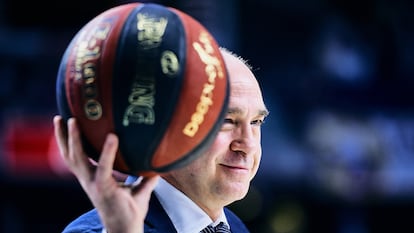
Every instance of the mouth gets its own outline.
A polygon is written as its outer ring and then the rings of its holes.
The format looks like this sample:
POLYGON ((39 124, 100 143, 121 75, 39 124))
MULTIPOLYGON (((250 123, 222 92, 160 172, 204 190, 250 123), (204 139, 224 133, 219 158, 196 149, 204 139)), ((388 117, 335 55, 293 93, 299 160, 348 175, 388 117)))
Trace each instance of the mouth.
POLYGON ((241 166, 231 165, 221 164, 221 166, 225 168, 227 170, 233 171, 236 172, 248 172, 249 169, 245 167, 241 166))

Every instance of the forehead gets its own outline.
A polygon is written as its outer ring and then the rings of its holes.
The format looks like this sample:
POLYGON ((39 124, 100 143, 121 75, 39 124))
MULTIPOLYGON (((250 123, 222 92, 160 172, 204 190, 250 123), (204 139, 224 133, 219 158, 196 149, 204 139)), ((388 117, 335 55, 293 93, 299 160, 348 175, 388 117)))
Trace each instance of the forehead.
POLYGON ((228 68, 230 79, 230 90, 229 109, 237 109, 237 112, 251 112, 252 114, 256 114, 267 115, 267 110, 264 103, 262 94, 261 89, 254 75, 248 67, 241 61, 235 58, 228 64, 228 68))
POLYGON ((251 83, 245 82, 234 82, 231 86, 230 96, 229 101, 229 113, 236 114, 243 114, 248 113, 256 115, 267 115, 268 111, 264 103, 261 92, 259 87, 251 83))
POLYGON ((229 76, 230 86, 229 111, 232 111, 236 109, 238 113, 246 113, 254 115, 259 114, 266 113, 268 112, 265 106, 260 86, 249 66, 245 64, 244 60, 229 52, 222 52, 229 76))

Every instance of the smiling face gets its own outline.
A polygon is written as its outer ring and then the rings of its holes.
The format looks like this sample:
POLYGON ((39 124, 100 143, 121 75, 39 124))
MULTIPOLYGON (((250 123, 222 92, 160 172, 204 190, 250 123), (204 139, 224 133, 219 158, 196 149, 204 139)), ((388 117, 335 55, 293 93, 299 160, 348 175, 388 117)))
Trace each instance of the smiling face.
POLYGON ((215 139, 213 143, 204 154, 191 163, 182 168, 174 170, 162 175, 167 181, 186 194, 214 219, 220 214, 223 207, 233 202, 242 198, 247 194, 251 181, 257 172, 260 162, 262 150, 261 147, 261 125, 268 113, 262 95, 259 85, 255 77, 249 68, 245 63, 227 52, 223 52, 224 59, 229 73, 230 81, 230 95, 228 111, 221 129, 215 139))

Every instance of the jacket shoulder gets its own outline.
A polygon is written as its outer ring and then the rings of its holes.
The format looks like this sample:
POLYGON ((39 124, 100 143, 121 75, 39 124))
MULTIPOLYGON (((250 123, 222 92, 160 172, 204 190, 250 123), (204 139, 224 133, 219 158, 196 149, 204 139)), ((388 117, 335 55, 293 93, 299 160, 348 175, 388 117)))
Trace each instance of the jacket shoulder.
POLYGON ((229 209, 228 208, 224 208, 224 211, 229 224, 232 232, 243 233, 248 233, 250 232, 242 220, 233 212, 229 209))
POLYGON ((96 209, 93 209, 79 216, 71 222, 63 229, 62 233, 101 233, 103 229, 103 226, 99 217, 98 213, 96 209))

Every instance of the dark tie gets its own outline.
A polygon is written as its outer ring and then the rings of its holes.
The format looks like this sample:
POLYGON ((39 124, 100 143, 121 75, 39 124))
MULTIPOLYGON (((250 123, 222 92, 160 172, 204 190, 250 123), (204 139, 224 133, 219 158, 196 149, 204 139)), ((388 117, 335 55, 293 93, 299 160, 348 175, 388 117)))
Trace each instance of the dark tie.
POLYGON ((230 230, 226 224, 222 222, 220 222, 216 227, 210 226, 210 225, 203 229, 200 233, 230 233, 230 230))

